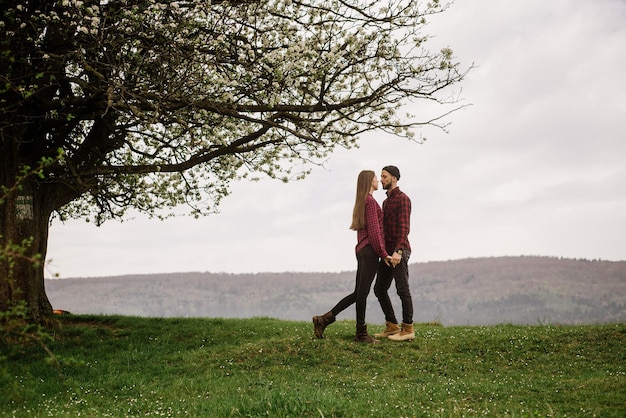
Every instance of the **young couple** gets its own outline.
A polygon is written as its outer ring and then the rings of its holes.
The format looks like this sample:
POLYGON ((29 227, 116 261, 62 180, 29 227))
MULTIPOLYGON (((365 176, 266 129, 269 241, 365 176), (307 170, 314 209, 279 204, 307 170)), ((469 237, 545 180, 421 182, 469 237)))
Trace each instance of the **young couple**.
POLYGON ((380 181, 387 194, 382 210, 372 195, 378 188, 379 182, 373 171, 365 170, 359 174, 357 182, 356 199, 350 228, 357 231, 357 243, 356 248, 357 264, 356 283, 354 292, 344 298, 328 312, 323 315, 313 317, 314 333, 317 338, 323 338, 324 329, 334 322, 337 315, 351 305, 356 302, 356 342, 379 343, 380 341, 369 336, 365 322, 366 300, 375 277, 374 292, 385 315, 386 329, 374 337, 385 338, 397 341, 413 340, 415 337, 413 325, 413 306, 409 286, 408 261, 411 250, 408 238, 410 223, 411 202, 408 196, 399 189, 397 183, 400 178, 399 168, 390 165, 383 168, 380 181), (402 307, 402 325, 398 324, 388 292, 394 278, 402 307))

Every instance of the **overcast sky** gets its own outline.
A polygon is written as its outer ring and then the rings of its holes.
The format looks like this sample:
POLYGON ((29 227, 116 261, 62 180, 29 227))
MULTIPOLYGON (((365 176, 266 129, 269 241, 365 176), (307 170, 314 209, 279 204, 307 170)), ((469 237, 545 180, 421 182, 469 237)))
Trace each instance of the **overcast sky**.
MULTIPOLYGON (((110 222, 98 228, 81 220, 51 224, 46 276, 85 277, 145 273, 203 271, 214 272, 336 272, 356 269, 354 250, 357 234, 349 229, 357 176, 365 168, 378 172, 386 164, 396 164, 401 170, 400 188, 410 196, 413 206, 410 240, 414 251, 409 262, 437 261, 473 257, 533 255, 626 261, 626 10, 625 0, 459 0, 452 8, 436 18, 425 32, 435 36, 430 45, 451 47, 461 63, 477 65, 462 84, 461 96, 469 107, 452 115, 447 133, 432 127, 421 132, 427 141, 420 145, 382 134, 363 136, 360 149, 333 153, 324 168, 316 168, 306 180, 286 184, 269 180, 233 184, 232 194, 223 201, 219 214, 199 219, 179 217, 165 221, 137 218, 122 223, 110 222)), ((382 203, 385 191, 379 190, 374 196, 382 203)))

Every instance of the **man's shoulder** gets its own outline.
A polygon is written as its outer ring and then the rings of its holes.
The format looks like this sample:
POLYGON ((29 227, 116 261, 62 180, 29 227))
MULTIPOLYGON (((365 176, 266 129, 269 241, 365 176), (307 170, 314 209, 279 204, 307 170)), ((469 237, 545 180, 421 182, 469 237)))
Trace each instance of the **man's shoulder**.
POLYGON ((410 200, 409 196, 405 193, 398 187, 396 187, 393 191, 391 195, 391 197, 393 197, 399 199, 405 199, 410 201, 410 200))

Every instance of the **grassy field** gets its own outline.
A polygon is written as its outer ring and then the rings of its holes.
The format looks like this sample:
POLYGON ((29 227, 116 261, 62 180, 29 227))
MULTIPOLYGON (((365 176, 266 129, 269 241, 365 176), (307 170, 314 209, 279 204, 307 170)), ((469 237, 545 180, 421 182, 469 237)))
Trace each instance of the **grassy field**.
MULTIPOLYGON (((33 417, 112 417, 135 416, 252 417, 381 417, 570 416, 626 417, 626 324, 594 326, 526 326, 450 327, 416 324, 416 341, 399 343, 386 340, 375 346, 353 342, 355 322, 342 320, 328 327, 326 340, 314 339, 311 324, 266 318, 238 319, 155 319, 151 318, 61 315, 49 346, 62 362, 58 368, 48 363, 40 347, 28 346, 7 355, 0 378, 0 416, 33 417)), ((381 330, 383 326, 370 326, 370 334, 381 330)))

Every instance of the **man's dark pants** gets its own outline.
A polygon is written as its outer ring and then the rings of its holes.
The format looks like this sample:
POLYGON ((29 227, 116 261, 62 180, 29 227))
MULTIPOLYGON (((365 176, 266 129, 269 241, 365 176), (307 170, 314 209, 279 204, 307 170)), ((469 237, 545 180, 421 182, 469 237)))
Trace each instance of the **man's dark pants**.
POLYGON ((408 260, 410 255, 406 250, 399 264, 395 268, 387 266, 383 259, 379 264, 376 281, 374 285, 374 293, 378 299, 386 321, 397 324, 398 323, 388 292, 392 282, 395 278, 395 283, 398 296, 400 297, 402 309, 403 323, 408 324, 413 324, 413 308, 412 299, 409 286, 408 260))

